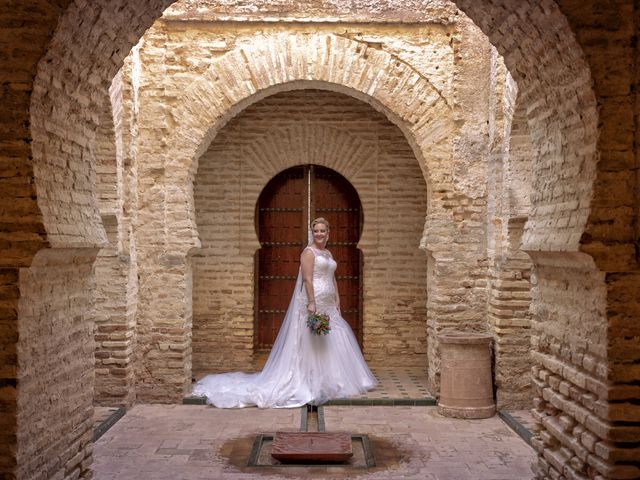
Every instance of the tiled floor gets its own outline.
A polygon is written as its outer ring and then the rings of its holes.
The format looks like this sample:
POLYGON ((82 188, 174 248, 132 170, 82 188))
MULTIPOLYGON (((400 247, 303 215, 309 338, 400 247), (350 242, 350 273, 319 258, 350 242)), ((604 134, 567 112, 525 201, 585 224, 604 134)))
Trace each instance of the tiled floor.
POLYGON ((426 367, 397 367, 389 368, 373 367, 372 371, 378 380, 380 384, 374 389, 358 398, 430 398, 433 396, 429 391, 427 387, 427 374, 426 367))
MULTIPOLYGON (((373 366, 372 371, 380 383, 376 388, 363 395, 352 398, 345 402, 332 402, 336 404, 341 404, 361 406, 372 405, 419 405, 423 406, 433 404, 434 400, 427 387, 426 381, 427 375, 425 368, 417 367, 403 367, 383 368, 373 366)), ((533 425, 532 417, 529 410, 508 410, 509 414, 526 429, 531 430, 533 425)), ((113 409, 99 408, 96 411, 96 422, 99 423, 112 413, 113 409)), ((202 378, 201 374, 196 378, 202 378)))
POLYGON ((94 441, 100 437, 120 419, 126 412, 124 408, 112 407, 98 407, 94 407, 93 426, 93 437, 94 441))
POLYGON ((369 469, 349 470, 344 467, 246 467, 255 434, 286 430, 294 431, 300 428, 300 409, 261 409, 223 410, 204 406, 138 405, 131 410, 94 445, 94 470, 96 480, 158 480, 311 478, 332 479, 352 478, 367 479, 476 480, 525 480, 531 478, 530 464, 535 458, 534 451, 497 417, 483 420, 460 420, 441 417, 434 407, 336 406, 324 407, 324 414, 327 431, 345 431, 370 435, 378 466, 369 469))
POLYGON ((419 478, 427 480, 524 480, 532 477, 531 464, 535 456, 534 451, 496 416, 481 420, 462 420, 442 417, 434 407, 325 407, 324 412, 326 431, 356 431, 360 433, 372 433, 374 437, 388 441, 395 448, 400 461, 390 463, 385 471, 371 475, 365 478, 419 478))

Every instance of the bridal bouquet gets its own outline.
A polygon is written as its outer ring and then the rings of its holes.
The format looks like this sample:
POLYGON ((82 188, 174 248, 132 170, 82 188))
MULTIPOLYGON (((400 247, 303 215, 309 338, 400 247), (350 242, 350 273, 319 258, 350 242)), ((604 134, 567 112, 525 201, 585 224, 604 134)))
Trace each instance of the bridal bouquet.
POLYGON ((329 315, 315 312, 309 314, 307 321, 307 325, 313 334, 318 335, 325 335, 329 333, 331 329, 329 315))

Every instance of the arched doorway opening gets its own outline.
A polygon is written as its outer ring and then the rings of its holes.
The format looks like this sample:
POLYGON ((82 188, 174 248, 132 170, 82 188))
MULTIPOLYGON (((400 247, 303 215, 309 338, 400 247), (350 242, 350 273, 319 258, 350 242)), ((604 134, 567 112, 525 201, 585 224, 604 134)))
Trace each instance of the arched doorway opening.
POLYGON ((347 179, 332 169, 312 164, 293 167, 280 173, 270 180, 260 195, 256 208, 256 230, 261 248, 256 252, 255 311, 254 345, 258 351, 270 348, 274 342, 287 309, 298 271, 300 252, 307 243, 308 227, 312 219, 321 216, 327 219, 331 225, 331 233, 328 246, 338 263, 336 277, 340 294, 343 316, 350 325, 362 349, 362 284, 361 269, 362 255, 357 246, 361 234, 363 219, 359 194, 347 179))
MULTIPOLYGON (((342 93, 315 89, 301 89, 273 94, 248 107, 223 127, 199 161, 194 183, 194 211, 201 247, 191 253, 193 323, 192 331, 193 375, 238 370, 259 369, 264 356, 255 354, 256 252, 261 246, 256 227, 256 204, 266 185, 279 173, 300 165, 317 165, 338 173, 356 189, 363 217, 358 245, 366 262, 361 272, 363 289, 360 334, 366 360, 372 365, 417 367, 427 364, 427 327, 426 258, 419 246, 423 231, 428 192, 421 166, 401 130, 368 104, 342 93)), ((306 223, 300 222, 300 230, 293 235, 297 245, 289 275, 296 275, 306 223)), ((337 228, 346 227, 346 222, 331 216, 332 212, 320 211, 337 228)), ((290 287, 283 289, 282 305, 287 306, 292 292, 290 287)), ((342 306, 346 308, 346 287, 342 287, 342 306)), ((336 255, 335 243, 329 248, 336 255)), ((344 264, 340 259, 339 276, 344 264)))

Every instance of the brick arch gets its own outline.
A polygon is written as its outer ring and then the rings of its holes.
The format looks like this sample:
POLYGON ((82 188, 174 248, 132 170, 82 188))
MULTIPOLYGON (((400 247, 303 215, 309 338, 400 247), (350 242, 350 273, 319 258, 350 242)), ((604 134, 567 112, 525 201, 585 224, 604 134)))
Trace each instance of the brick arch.
POLYGON ((71 3, 65 9, 56 25, 56 31, 38 63, 29 108, 30 131, 32 140, 33 173, 38 205, 49 245, 54 248, 78 248, 103 246, 106 240, 100 217, 95 185, 95 138, 99 125, 99 114, 110 83, 123 63, 125 57, 146 30, 172 2, 167 0, 152 0, 135 6, 124 2, 117 6, 112 2, 71 3), (66 176, 65 168, 74 173, 66 176))
MULTIPOLYGON (((96 90, 105 89, 131 48, 171 1, 165 0, 134 3, 122 2, 121 8, 114 8, 113 2, 99 1, 84 5, 74 3, 59 12, 49 12, 42 24, 53 33, 46 33, 51 42, 39 44, 28 68, 35 73, 35 64, 40 59, 33 85, 33 94, 20 104, 21 124, 31 119, 32 163, 23 152, 24 166, 19 177, 32 191, 34 182, 37 197, 25 198, 25 211, 35 211, 27 223, 16 223, 15 243, 21 251, 7 258, 12 261, 23 253, 18 265, 28 265, 36 250, 49 245, 55 247, 93 247, 104 242, 104 233, 100 224, 92 178, 95 160, 91 148, 97 122, 92 113, 95 103, 93 94, 96 90), (34 231, 48 243, 25 242, 23 238, 31 238, 34 231), (65 168, 74 172, 74 176, 60 177, 65 168)), ((537 153, 536 180, 541 192, 563 191, 562 197, 540 196, 535 199, 525 238, 529 250, 577 250, 590 205, 596 160, 597 120, 589 70, 582 51, 566 18, 552 0, 519 2, 517 6, 496 1, 478 3, 467 0, 457 0, 456 4, 485 32, 502 55, 523 93, 523 98, 529 106, 528 117, 537 153)), ((189 192, 178 190, 171 192, 172 203, 188 202, 189 192)), ((17 129, 16 139, 23 141, 22 129, 17 129)), ((197 240, 192 237, 188 243, 196 246, 197 240)), ((229 102, 230 98, 222 95, 221 102, 229 102)), ((304 69, 307 64, 303 62, 296 67, 304 69)), ((421 3, 414 3, 416 10, 421 9, 421 3)), ((186 131, 187 145, 191 139, 186 131)))
MULTIPOLYGON (((365 204, 375 205, 375 196, 370 187, 372 179, 366 168, 368 161, 377 154, 377 144, 363 139, 359 136, 344 130, 324 125, 314 127, 312 131, 304 125, 298 125, 294 127, 275 127, 267 130, 253 142, 250 149, 242 150, 243 160, 249 163, 262 184, 260 188, 249 191, 243 191, 244 203, 248 205, 255 205, 264 186, 279 173, 291 167, 302 164, 314 164, 331 168, 345 177, 363 197, 363 210, 365 204), (325 149, 327 145, 333 146, 333 149, 325 149), (297 138, 297 142, 290 141, 297 138)), ((361 237, 366 243, 374 244, 374 240, 370 240, 369 222, 365 221, 364 230, 361 237)), ((252 229, 245 234, 251 236, 250 241, 259 249, 257 233, 252 229)), ((364 209, 365 219, 377 213, 364 209)))
POLYGON ((523 249, 531 251, 577 251, 589 215, 597 162, 598 117, 590 69, 567 19, 552 0, 522 2, 514 9, 500 2, 475 2, 471 0, 456 0, 455 4, 478 25, 503 57, 506 65, 518 85, 519 101, 527 107, 529 130, 537 155, 534 167, 534 195, 528 223, 523 236, 523 249))
MULTIPOLYGON (((536 199, 524 242, 533 250, 575 250, 587 219, 596 165, 597 119, 589 69, 569 24, 557 5, 550 0, 521 2, 512 8, 499 2, 473 2, 469 0, 456 0, 455 4, 484 31, 503 56, 527 103, 532 106, 529 113, 532 135, 540 153, 538 183, 567 183, 565 209, 550 207, 558 199, 541 196, 536 199), (570 227, 558 228, 556 219, 571 216, 570 227), (576 172, 567 178, 566 171, 576 172)), ((54 182, 56 167, 65 162, 80 173, 92 164, 91 154, 82 154, 95 128, 95 120, 82 111, 92 107, 92 91, 106 86, 122 63, 124 57, 146 28, 174 1, 146 1, 132 6, 128 4, 119 9, 108 8, 107 3, 96 2, 80 7, 74 4, 67 7, 45 55, 41 58, 31 98, 31 134, 33 138, 33 175, 38 195, 37 201, 47 239, 54 246, 79 246, 103 243, 96 202, 91 191, 90 171, 86 181, 81 174, 75 181, 54 182), (69 110, 65 105, 76 103, 79 108, 69 110)), ((56 22, 54 14, 47 21, 56 22)))
MULTIPOLYGON (((434 165, 442 165, 451 159, 453 145, 452 141, 456 131, 451 108, 437 89, 414 69, 387 53, 367 46, 362 43, 333 35, 302 35, 280 34, 267 37, 259 37, 252 44, 243 46, 226 54, 203 74, 177 101, 177 106, 172 113, 172 123, 177 127, 167 142, 166 162, 176 185, 184 186, 192 184, 199 156, 205 151, 222 126, 246 107, 270 95, 284 91, 313 88, 339 92, 359 99, 385 114, 404 134, 417 157, 429 188, 433 184, 445 189, 453 189, 449 178, 436 178, 429 172, 439 170, 434 165)), ((191 233, 180 227, 181 238, 170 238, 172 232, 167 230, 166 244, 187 250, 198 245, 193 206, 189 188, 177 188, 180 192, 167 207, 173 216, 188 215, 191 220, 191 233)))
POLYGON ((312 132, 307 125, 297 125, 293 127, 274 127, 263 131, 261 135, 253 142, 252 149, 243 152, 247 161, 252 162, 261 179, 267 181, 286 169, 299 164, 315 164, 328 167, 338 172, 353 183, 362 169, 366 167, 367 159, 375 153, 375 144, 366 141, 350 132, 326 125, 314 126, 312 132), (326 149, 324 145, 332 145, 334 149, 326 149), (299 139, 295 143, 292 139, 299 139))
MULTIPOLYGON (((147 259, 140 263, 139 278, 146 288, 140 291, 139 323, 143 325, 173 323, 185 332, 181 341, 185 346, 182 357, 170 360, 175 367, 189 369, 191 365, 190 333, 193 311, 189 300, 179 312, 168 307, 159 313, 157 294, 158 288, 172 291, 172 298, 190 298, 192 289, 189 255, 200 246, 193 194, 193 183, 199 159, 220 129, 232 118, 253 103, 279 92, 303 89, 323 89, 348 95, 363 101, 382 113, 403 132, 419 163, 427 184, 427 190, 454 191, 455 187, 446 167, 451 161, 456 130, 452 109, 434 86, 409 66, 386 53, 355 41, 329 34, 308 35, 279 34, 267 37, 261 37, 222 56, 178 98, 170 120, 173 130, 166 140, 163 156, 149 155, 149 168, 141 161, 141 170, 154 174, 154 166, 162 165, 162 181, 139 193, 139 201, 146 206, 138 215, 139 232, 144 240, 138 243, 139 258, 147 259), (169 265, 174 265, 171 282, 157 274, 169 265)), ((158 385, 166 381, 162 355, 155 355, 157 338, 138 330, 138 345, 145 359, 138 367, 150 379, 148 392, 139 388, 139 398, 154 400, 158 385)), ((162 395, 178 398, 189 388, 189 375, 182 378, 174 377, 170 388, 163 389, 162 395)), ((427 247, 445 251, 441 236, 434 235, 436 246, 429 242, 427 247)), ((435 216, 444 210, 444 202, 438 200, 438 208, 429 209, 435 216)))
POLYGON ((426 205, 426 186, 417 162, 401 131, 367 104, 343 94, 314 90, 300 90, 274 95, 248 107, 221 130, 200 160, 194 184, 194 195, 198 232, 203 248, 193 252, 191 263, 193 271, 193 372, 244 370, 253 358, 253 282, 254 254, 260 246, 257 239, 254 214, 258 198, 264 187, 274 176, 292 166, 311 163, 331 168, 344 176, 358 191, 364 214, 364 227, 359 246, 364 256, 367 306, 363 320, 365 353, 374 364, 384 358, 385 365, 426 365, 426 287, 426 259, 418 247, 426 205), (338 106, 344 106, 345 121, 338 115, 327 118, 329 112, 335 113, 338 106), (395 218, 399 199, 406 210, 400 218, 395 218), (233 295, 223 293, 231 282, 235 285, 233 295), (393 229, 383 225, 393 216, 395 224, 393 229), (394 331, 395 345, 389 345, 389 331, 394 331), (412 200, 406 205, 406 191, 411 191, 412 200), (410 264, 394 270, 390 265, 399 266, 403 261, 410 264), (377 325, 387 322, 387 329, 376 329, 377 325), (408 345, 420 351, 407 354, 408 345), (246 335, 231 335, 234 328, 246 335), (407 315, 408 309, 415 309, 416 315, 407 315), (397 304, 403 304, 402 313, 397 311, 397 304), (396 249, 390 245, 401 238, 396 249), (384 281, 379 281, 384 270, 384 281), (399 284, 397 274, 403 277, 399 284))

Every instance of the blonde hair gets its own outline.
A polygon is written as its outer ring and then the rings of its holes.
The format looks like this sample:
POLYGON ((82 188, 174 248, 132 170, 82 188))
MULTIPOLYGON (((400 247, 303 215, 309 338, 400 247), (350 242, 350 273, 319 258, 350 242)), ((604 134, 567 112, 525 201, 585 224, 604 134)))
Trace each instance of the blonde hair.
POLYGON ((317 217, 319 218, 314 219, 311 224, 311 228, 313 231, 314 226, 318 224, 324 224, 327 228, 327 230, 330 230, 330 226, 328 221, 322 217, 317 217))

